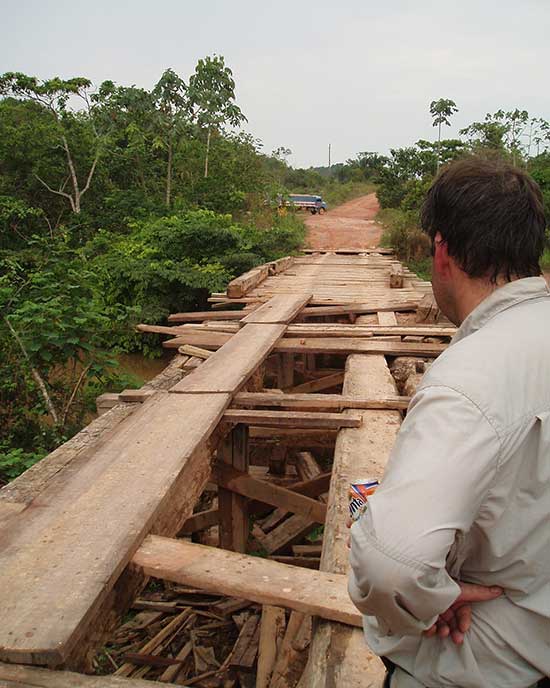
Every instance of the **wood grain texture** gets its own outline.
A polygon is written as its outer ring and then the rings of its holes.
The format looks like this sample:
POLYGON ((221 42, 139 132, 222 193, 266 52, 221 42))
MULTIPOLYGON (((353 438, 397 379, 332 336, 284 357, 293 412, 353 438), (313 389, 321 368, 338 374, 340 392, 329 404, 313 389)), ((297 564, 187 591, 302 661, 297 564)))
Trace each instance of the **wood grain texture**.
POLYGON ((237 392, 271 351, 284 332, 285 325, 269 324, 265 325, 255 324, 248 324, 230 338, 225 345, 207 360, 198 368, 169 390, 174 393, 184 393, 237 392))
POLYGON ((95 611, 108 596, 131 556, 148 532, 177 532, 192 509, 209 476, 209 439, 230 400, 229 394, 206 395, 199 406, 194 396, 159 393, 118 426, 106 443, 75 461, 69 471, 62 472, 41 493, 39 498, 0 531, 0 588, 12 591, 0 600, 0 658, 6 661, 55 665, 61 664, 84 634, 95 611), (174 503, 181 486, 185 487, 185 501, 174 503))
POLYGON ((347 576, 326 573, 295 567, 256 557, 157 536, 148 536, 132 559, 133 565, 141 567, 149 575, 209 591, 251 600, 258 603, 284 607, 309 614, 313 614, 354 626, 361 626, 361 616, 352 604, 347 593, 347 576))
POLYGON ((251 313, 243 318, 241 322, 245 324, 252 323, 259 323, 274 324, 287 323, 294 319, 301 310, 310 300, 312 295, 307 294, 285 295, 276 295, 267 302, 256 309, 251 313))

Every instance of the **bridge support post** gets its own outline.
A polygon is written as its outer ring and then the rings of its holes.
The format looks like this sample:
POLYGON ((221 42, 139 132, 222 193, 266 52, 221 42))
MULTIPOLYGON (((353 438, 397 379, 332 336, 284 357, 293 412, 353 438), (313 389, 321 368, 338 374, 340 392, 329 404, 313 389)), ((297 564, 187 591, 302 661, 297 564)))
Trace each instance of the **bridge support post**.
MULTIPOLYGON (((247 498, 223 488, 219 488, 218 497, 220 520, 220 546, 225 549, 245 553, 248 539, 249 529, 247 498)), ((243 472, 248 472, 249 466, 249 447, 248 426, 243 424, 237 424, 221 444, 218 450, 218 460, 243 472)))

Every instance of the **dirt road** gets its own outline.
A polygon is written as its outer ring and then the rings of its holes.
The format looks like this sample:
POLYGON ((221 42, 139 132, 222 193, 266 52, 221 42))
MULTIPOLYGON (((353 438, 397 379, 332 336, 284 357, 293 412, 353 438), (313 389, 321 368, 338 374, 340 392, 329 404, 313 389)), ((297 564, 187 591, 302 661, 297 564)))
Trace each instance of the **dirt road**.
POLYGON ((373 219, 380 208, 376 196, 372 193, 352 200, 321 215, 311 215, 305 221, 308 231, 306 242, 307 248, 322 249, 365 248, 373 248, 378 245, 381 237, 382 226, 373 219))

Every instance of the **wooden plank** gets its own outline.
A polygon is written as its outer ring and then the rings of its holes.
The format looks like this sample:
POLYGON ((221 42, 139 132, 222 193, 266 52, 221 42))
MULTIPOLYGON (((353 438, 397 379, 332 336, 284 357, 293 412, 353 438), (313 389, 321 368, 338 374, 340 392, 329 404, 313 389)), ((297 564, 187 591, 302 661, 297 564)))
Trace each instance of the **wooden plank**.
POLYGON ((57 671, 36 667, 21 665, 0 663, 0 687, 5 688, 147 688, 155 685, 159 687, 164 684, 154 681, 124 678, 115 676, 90 676, 67 671, 57 671))
MULTIPOLYGON (((453 337, 456 332, 456 328, 452 326, 438 325, 400 325, 396 323, 392 325, 364 325, 340 323, 300 323, 287 325, 285 335, 291 337, 369 337, 381 335, 389 335, 429 337, 453 337)), ((231 333, 239 331, 239 323, 217 323, 193 326, 197 329, 202 328, 208 331, 217 331, 231 333)), ((385 311, 391 314, 394 311, 385 311)))
POLYGON ((207 359, 212 355, 212 351, 207 350, 199 347, 188 344, 186 344, 179 347, 178 348, 179 353, 185 355, 192 357, 199 358, 203 360, 207 359))
POLYGON ((63 663, 89 630, 96 611, 108 597, 130 558, 146 534, 152 530, 175 534, 190 514, 209 477, 210 437, 230 400, 227 394, 206 395, 197 405, 195 395, 174 395, 159 392, 118 426, 109 437, 92 452, 83 454, 74 461, 70 472, 60 472, 40 494, 38 501, 9 521, 9 529, 1 530, 0 587, 13 593, 0 599, 0 658, 6 661, 55 665, 63 663))
POLYGON ((322 353, 343 354, 347 355, 355 353, 378 354, 396 356, 415 356, 436 357, 445 350, 446 345, 442 344, 406 342, 380 341, 375 339, 345 338, 285 338, 281 339, 275 348, 277 352, 298 353, 322 353))
MULTIPOLYGON (((237 490, 225 489, 218 489, 218 501, 220 516, 220 546, 226 549, 238 552, 246 552, 249 532, 249 522, 247 501, 237 490)), ((219 463, 218 472, 224 476, 224 467, 230 472, 232 468, 246 477, 249 466, 248 427, 238 424, 222 442, 217 453, 219 463)))
MULTIPOLYGON (((349 568, 349 553, 346 543, 348 534, 345 524, 348 508, 349 481, 360 476, 381 477, 400 425, 400 414, 394 411, 363 411, 364 423, 360 429, 344 429, 339 433, 334 454, 333 477, 329 495, 327 520, 325 528, 320 569, 346 575, 349 568)), ((330 688, 335 685, 344 685, 354 688, 365 686, 381 687, 385 671, 383 665, 366 646, 362 633, 333 623, 319 622, 311 646, 308 664, 300 682, 300 688, 330 688)), ((347 359, 344 393, 349 396, 363 397, 368 394, 384 396, 395 394, 395 384, 383 357, 354 355, 347 359)))
POLYGON ((223 416, 223 421, 234 423, 245 423, 250 425, 268 427, 290 427, 310 429, 334 429, 342 427, 358 427, 362 421, 360 416, 349 414, 345 415, 337 413, 323 412, 279 411, 273 411, 238 409, 228 409, 223 416))
POLYGON ((286 389, 292 387, 294 380, 294 356, 291 354, 279 354, 277 358, 277 384, 280 389, 286 389))
POLYGON ((375 305, 366 303, 352 303, 340 305, 318 306, 311 306, 304 308, 301 312, 302 317, 346 315, 350 313, 361 314, 375 313, 386 310, 403 312, 410 311, 416 311, 419 300, 403 301, 400 302, 397 298, 393 302, 388 299, 386 304, 375 305))
POLYGON ((182 393, 235 392, 243 385, 270 352, 284 332, 284 325, 268 325, 250 324, 245 326, 228 341, 222 349, 212 356, 193 372, 169 390, 174 393, 182 393))
MULTIPOLYGON (((168 322, 201 322, 207 320, 211 321, 222 320, 240 320, 243 316, 243 310, 219 310, 215 311, 187 312, 174 313, 168 316, 168 322)), ((138 329, 142 326, 138 325, 138 329)))
POLYGON ((257 615, 252 615, 246 620, 241 629, 239 635, 231 653, 229 661, 229 666, 234 667, 238 667, 250 670, 253 666, 256 658, 259 643, 260 625, 260 617, 257 615))
POLYGON ((261 282, 266 279, 269 274, 269 265, 261 265, 241 275, 230 282, 227 287, 226 293, 229 298, 241 298, 249 291, 255 287, 261 282))
POLYGON ((260 630, 260 637, 256 678, 256 688, 268 688, 276 659, 281 647, 286 627, 285 611, 283 608, 270 605, 263 605, 262 612, 260 630))
POLYGON ((399 264, 395 264, 391 266, 389 278, 389 285, 391 289, 402 289, 404 279, 403 266, 399 264))
POLYGON ((206 529, 219 524, 219 510, 216 508, 212 508, 207 510, 195 513, 186 520, 181 529, 180 533, 191 533, 206 529))
MULTIPOLYGON (((376 338, 330 337, 316 337, 300 338, 282 337, 276 344, 272 345, 272 350, 278 353, 301 354, 322 353, 348 355, 355 353, 377 354, 393 356, 413 356, 436 357, 446 349, 446 344, 385 341, 376 338)), ((244 329, 232 336, 224 333, 214 332, 204 332, 175 338, 164 343, 165 348, 177 348, 191 339, 200 342, 200 346, 207 348, 217 349, 229 340, 232 344, 231 351, 235 353, 242 348, 240 338, 237 343, 232 343, 244 329), (225 339, 220 344, 220 337, 225 339)), ((282 328, 279 333, 283 335, 284 325, 248 325, 245 327, 264 328, 282 328)), ((183 386, 191 377, 191 375, 181 382, 183 386)), ((246 348, 250 351, 253 347, 251 341, 246 348)), ((185 387, 181 387, 187 391, 193 391, 185 387)), ((206 363, 200 369, 205 370, 206 363)))
POLYGON ((261 544, 268 554, 273 554, 290 547, 298 542, 316 527, 316 523, 309 518, 296 514, 287 519, 280 525, 275 528, 261 540, 261 544))
POLYGON ((361 616, 348 598, 346 576, 307 570, 256 557, 157 536, 148 536, 133 558, 133 565, 141 567, 147 575, 221 594, 248 599, 258 603, 284 607, 355 626, 361 627, 361 616))
POLYGON ((190 345, 215 351, 231 340, 235 336, 228 333, 217 332, 212 330, 207 331, 187 329, 178 333, 174 338, 163 342, 163 347, 168 348, 178 348, 184 345, 190 345))
POLYGON ((396 317, 395 312, 391 311, 382 311, 377 313, 377 317, 380 325, 392 328, 389 334, 399 334, 393 329, 397 327, 397 321, 396 317))
POLYGON ((281 507, 290 512, 300 514, 323 525, 326 517, 326 506, 316 500, 286 488, 254 478, 241 471, 236 470, 227 465, 217 464, 213 471, 213 476, 219 486, 248 498, 258 500, 277 507, 281 507))
POLYGON ((284 637, 273 671, 272 679, 268 688, 290 688, 295 685, 296 679, 300 674, 303 667, 303 653, 310 644, 312 629, 312 621, 311 616, 292 611, 284 637))
POLYGON ((329 394, 274 393, 268 392, 251 393, 247 392, 240 392, 235 395, 233 400, 235 404, 252 407, 261 406, 292 408, 339 409, 353 409, 407 410, 411 397, 397 396, 382 398, 356 398, 347 395, 329 394))
POLYGON ((129 403, 142 403, 146 401, 155 393, 154 390, 146 389, 125 389, 118 395, 119 401, 129 403))
POLYGON ((285 271, 294 263, 295 259, 293 256, 287 256, 271 262, 268 265, 270 275, 279 274, 285 271))
POLYGON ((246 324, 251 323, 265 323, 270 324, 287 323, 294 319, 301 310, 311 299, 312 294, 304 293, 306 294, 288 295, 277 295, 275 296, 242 319, 242 323, 246 324))
POLYGON ((342 384, 344 379, 344 372, 334 373, 312 380, 303 383, 294 387, 287 392, 293 394, 300 393, 310 393, 319 392, 342 384))

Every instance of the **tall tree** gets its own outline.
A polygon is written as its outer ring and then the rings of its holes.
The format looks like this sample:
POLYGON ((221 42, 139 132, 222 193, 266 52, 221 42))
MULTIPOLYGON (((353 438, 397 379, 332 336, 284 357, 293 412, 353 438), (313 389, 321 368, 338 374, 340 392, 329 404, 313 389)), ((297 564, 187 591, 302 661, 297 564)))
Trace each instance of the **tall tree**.
POLYGON ((236 127, 247 119, 235 102, 235 83, 232 76, 232 72, 225 64, 223 56, 215 56, 207 57, 198 61, 194 74, 190 77, 188 89, 188 97, 190 110, 193 118, 200 128, 206 130, 207 137, 204 170, 204 177, 208 178, 208 166, 212 132, 223 128, 228 125, 236 127))
POLYGON ((184 82, 172 69, 168 68, 164 72, 152 92, 157 112, 157 118, 159 126, 159 134, 155 141, 156 146, 164 149, 167 156, 166 167, 165 205, 169 208, 171 204, 174 149, 178 139, 188 126, 186 91, 187 87, 184 82))
POLYGON ((436 101, 432 101, 430 104, 430 113, 433 120, 432 125, 438 127, 438 137, 437 160, 437 170, 439 169, 440 163, 440 157, 441 125, 450 126, 450 117, 459 110, 453 100, 443 98, 436 101))
POLYGON ((83 77, 77 77, 67 80, 63 80, 57 77, 41 81, 34 77, 20 73, 8 72, 0 76, 0 95, 12 97, 18 99, 34 101, 46 109, 55 122, 60 144, 64 154, 68 173, 59 182, 57 190, 46 181, 36 174, 39 182, 52 193, 67 198, 75 215, 81 212, 81 199, 89 189, 100 157, 105 139, 104 132, 100 131, 94 118, 101 105, 100 100, 91 97, 89 91, 92 82, 83 77), (79 178, 73 147, 70 142, 69 130, 77 123, 83 124, 89 128, 93 144, 88 168, 82 179, 79 178), (84 106, 84 113, 72 113, 68 107, 69 100, 74 97, 78 98, 84 106), (68 183, 71 191, 67 191, 68 183))

